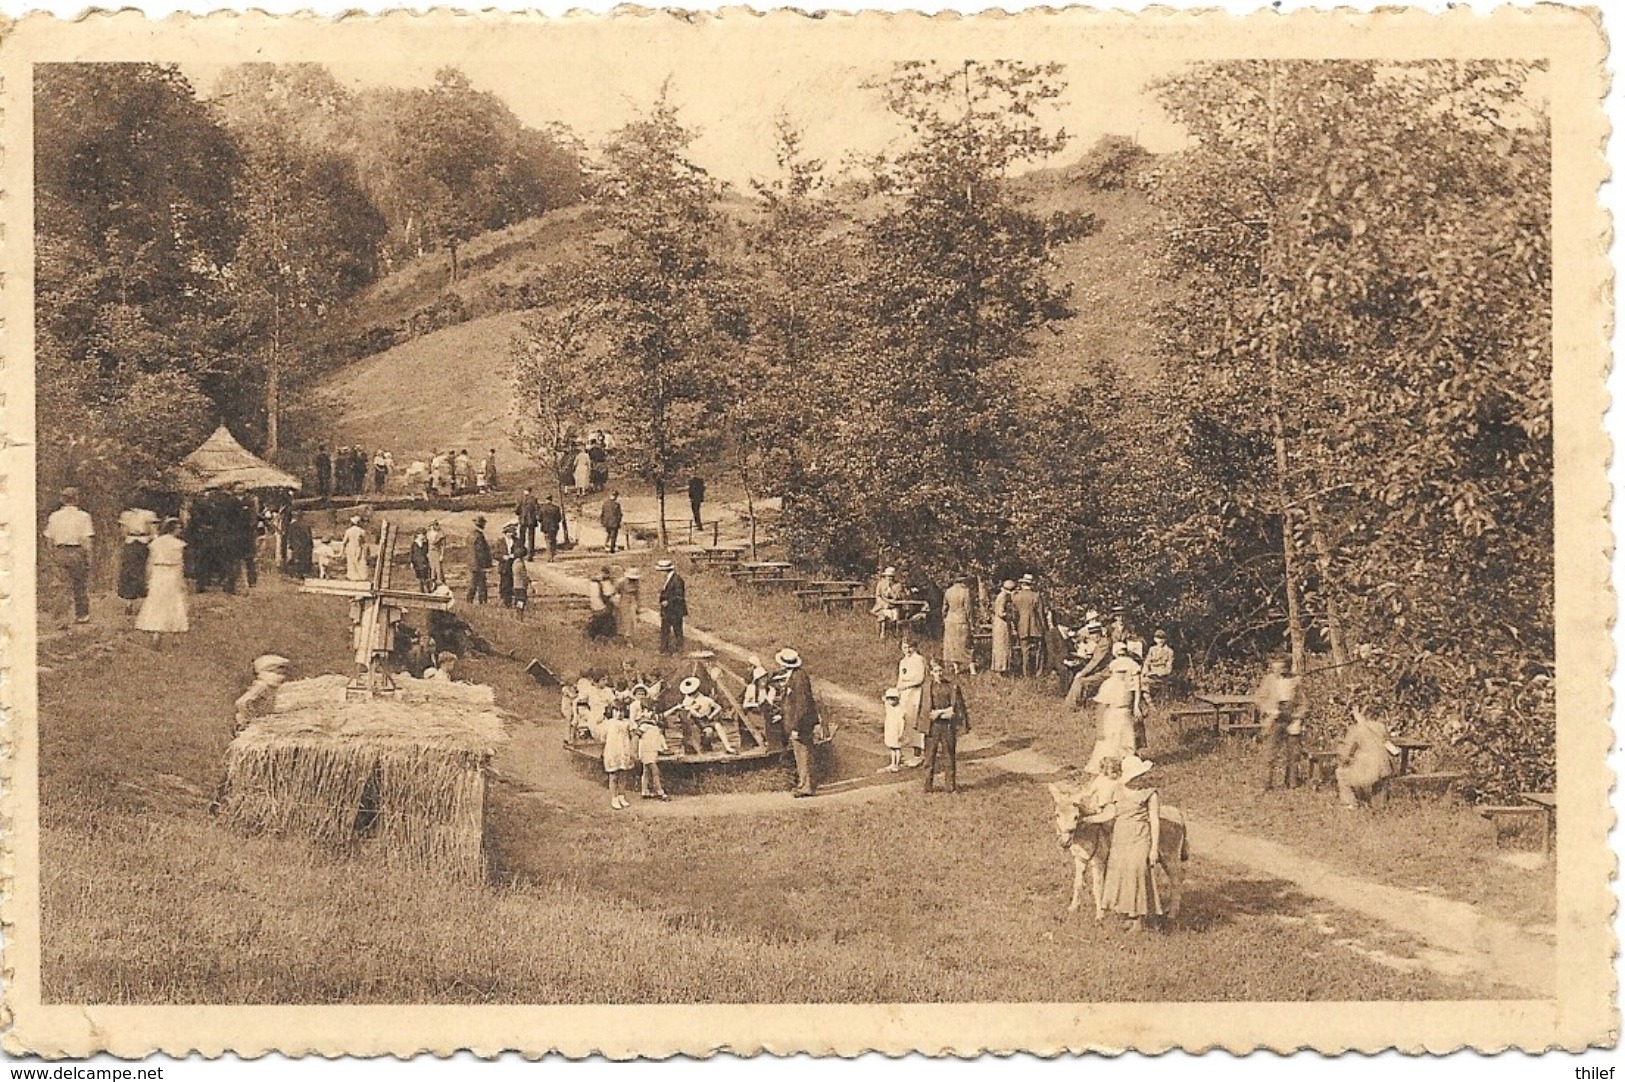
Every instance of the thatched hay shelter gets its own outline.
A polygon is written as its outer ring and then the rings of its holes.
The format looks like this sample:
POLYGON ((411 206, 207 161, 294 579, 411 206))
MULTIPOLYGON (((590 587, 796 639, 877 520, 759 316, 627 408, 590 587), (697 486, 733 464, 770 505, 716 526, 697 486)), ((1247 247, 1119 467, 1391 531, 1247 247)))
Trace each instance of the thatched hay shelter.
POLYGON ((386 860, 468 879, 483 877, 484 803, 492 757, 507 736, 489 687, 396 677, 401 697, 346 702, 344 676, 325 676, 287 683, 279 691, 276 712, 247 726, 229 745, 222 818, 240 830, 300 837, 337 848, 364 847, 386 860))

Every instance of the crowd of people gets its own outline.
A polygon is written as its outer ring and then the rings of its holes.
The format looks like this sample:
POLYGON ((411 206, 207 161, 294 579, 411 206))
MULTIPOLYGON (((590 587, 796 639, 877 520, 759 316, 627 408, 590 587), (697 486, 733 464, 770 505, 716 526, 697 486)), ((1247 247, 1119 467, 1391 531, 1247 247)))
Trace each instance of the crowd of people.
POLYGON ((757 657, 750 658, 751 670, 739 701, 742 716, 724 707, 719 699, 726 698, 717 686, 714 670, 698 665, 686 676, 633 671, 629 664, 617 677, 591 670, 563 686, 561 709, 570 730, 570 739, 600 742, 612 809, 620 810, 630 805, 624 794, 636 775, 643 799, 668 799, 660 769, 661 759, 679 755, 699 756, 714 753, 727 757, 741 755, 748 741, 764 751, 787 753, 795 765, 794 797, 811 797, 817 792, 813 748, 830 735, 823 725, 812 683, 797 650, 785 648, 776 652, 771 670, 757 657))

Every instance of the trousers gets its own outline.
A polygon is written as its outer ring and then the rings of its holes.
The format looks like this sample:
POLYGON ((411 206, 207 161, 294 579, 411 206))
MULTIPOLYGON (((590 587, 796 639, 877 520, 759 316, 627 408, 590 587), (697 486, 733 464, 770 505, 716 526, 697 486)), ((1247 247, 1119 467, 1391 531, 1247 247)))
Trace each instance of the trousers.
POLYGON ((812 767, 812 748, 808 742, 792 737, 790 741, 795 764, 797 779, 796 792, 814 793, 816 789, 812 767))
POLYGON ((660 639, 660 650, 664 653, 681 652, 684 648, 684 633, 683 624, 685 619, 681 616, 669 616, 662 612, 660 639))
POLYGON ((1277 764, 1281 765, 1283 786, 1293 788, 1301 783, 1299 765, 1302 759, 1302 733, 1288 733, 1287 728, 1291 716, 1283 714, 1271 727, 1268 737, 1264 786, 1266 790, 1273 787, 1277 764))
POLYGON ((934 791, 940 751, 946 760, 943 767, 946 791, 956 791, 957 740, 958 727, 953 721, 932 721, 927 740, 924 787, 927 792, 934 791))
POLYGON ((488 591, 486 577, 487 573, 485 568, 475 567, 470 570, 470 583, 467 595, 467 600, 472 603, 485 604, 488 598, 488 591))
POLYGON ((90 612, 88 589, 89 563, 87 551, 83 546, 57 546, 56 551, 56 562, 69 587, 76 619, 87 619, 90 612))

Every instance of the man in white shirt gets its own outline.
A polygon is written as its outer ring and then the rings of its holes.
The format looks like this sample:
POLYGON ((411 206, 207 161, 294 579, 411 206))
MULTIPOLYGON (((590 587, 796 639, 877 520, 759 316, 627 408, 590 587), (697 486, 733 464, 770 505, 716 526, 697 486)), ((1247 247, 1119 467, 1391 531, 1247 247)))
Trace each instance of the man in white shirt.
POLYGON ((78 490, 70 487, 63 490, 60 505, 47 519, 44 535, 53 552, 57 564, 71 590, 75 618, 78 623, 89 623, 88 583, 94 528, 90 515, 77 506, 78 490))

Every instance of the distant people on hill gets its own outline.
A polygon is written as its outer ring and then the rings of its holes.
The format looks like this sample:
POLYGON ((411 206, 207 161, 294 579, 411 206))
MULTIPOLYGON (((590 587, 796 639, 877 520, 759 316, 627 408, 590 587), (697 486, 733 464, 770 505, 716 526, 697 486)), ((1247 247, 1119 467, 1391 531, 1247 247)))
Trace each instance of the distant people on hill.
POLYGON ((617 552, 618 540, 623 518, 623 512, 617 492, 612 492, 602 505, 600 513, 600 520, 606 536, 605 550, 612 555, 617 552))
POLYGON ((434 451, 431 456, 429 469, 430 487, 433 494, 438 495, 449 494, 451 490, 450 473, 450 460, 448 454, 442 451, 434 451))
POLYGON ((385 490, 391 467, 391 455, 387 452, 380 450, 374 455, 372 463, 372 471, 373 489, 375 493, 381 493, 385 490))
POLYGON ((687 489, 692 518, 692 522, 695 527, 703 527, 702 508, 706 495, 706 482, 700 475, 692 475, 689 480, 687 489))
POLYGON ((466 448, 459 451, 455 459, 455 472, 458 494, 463 495, 469 494, 475 491, 475 481, 473 461, 466 448))

